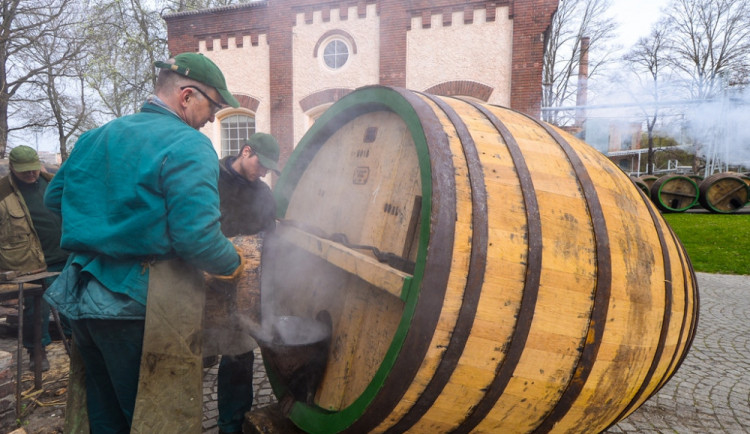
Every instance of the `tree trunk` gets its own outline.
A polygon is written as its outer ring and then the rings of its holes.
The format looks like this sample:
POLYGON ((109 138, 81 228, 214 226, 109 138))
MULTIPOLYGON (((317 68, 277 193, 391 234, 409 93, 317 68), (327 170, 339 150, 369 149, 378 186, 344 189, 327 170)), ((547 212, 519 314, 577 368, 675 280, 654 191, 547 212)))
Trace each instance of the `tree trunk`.
POLYGON ((7 104, 8 98, 7 94, 3 93, 0 96, 0 159, 4 159, 6 155, 8 136, 8 106, 7 104))

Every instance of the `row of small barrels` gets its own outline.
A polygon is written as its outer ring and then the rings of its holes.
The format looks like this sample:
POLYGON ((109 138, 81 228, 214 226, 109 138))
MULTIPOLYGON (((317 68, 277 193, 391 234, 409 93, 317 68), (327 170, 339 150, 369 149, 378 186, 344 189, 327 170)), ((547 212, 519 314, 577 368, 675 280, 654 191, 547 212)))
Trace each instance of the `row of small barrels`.
POLYGON ((734 213, 745 207, 750 201, 750 175, 734 172, 725 172, 712 175, 704 179, 698 175, 686 175, 670 174, 659 177, 654 175, 646 175, 636 178, 631 178, 635 183, 654 203, 662 212, 683 212, 699 205, 710 212, 715 213, 734 213))

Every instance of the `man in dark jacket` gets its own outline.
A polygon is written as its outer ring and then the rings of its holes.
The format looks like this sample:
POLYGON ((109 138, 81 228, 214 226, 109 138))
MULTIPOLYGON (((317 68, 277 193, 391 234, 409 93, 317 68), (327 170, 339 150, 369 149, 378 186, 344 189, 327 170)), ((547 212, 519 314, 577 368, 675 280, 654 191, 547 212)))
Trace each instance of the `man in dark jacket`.
MULTIPOLYGON (((0 269, 31 273, 39 271, 61 271, 69 254, 60 247, 61 229, 61 219, 44 206, 43 198, 52 174, 41 171, 41 165, 37 152, 31 147, 22 145, 14 148, 9 155, 10 174, 0 180, 0 269)), ((31 370, 35 368, 32 350, 33 346, 33 316, 34 310, 32 297, 25 297, 23 314, 24 318, 23 337, 23 345, 29 353, 31 370)), ((42 318, 42 355, 41 364, 43 372, 50 368, 44 349, 51 341, 48 327, 50 310, 49 305, 43 301, 41 310, 42 318)), ((53 276, 45 282, 48 286, 55 280, 53 276)))
MULTIPOLYGON (((252 235, 262 232, 274 231, 276 205, 269 186, 260 179, 270 170, 278 172, 279 145, 271 135, 263 133, 255 133, 247 140, 237 156, 224 157, 220 163, 219 189, 221 217, 221 229, 225 236, 252 235)), ((219 414, 218 425, 221 433, 241 432, 244 414, 251 409, 253 398, 253 351, 234 356, 222 355, 218 375, 218 404, 219 414)))

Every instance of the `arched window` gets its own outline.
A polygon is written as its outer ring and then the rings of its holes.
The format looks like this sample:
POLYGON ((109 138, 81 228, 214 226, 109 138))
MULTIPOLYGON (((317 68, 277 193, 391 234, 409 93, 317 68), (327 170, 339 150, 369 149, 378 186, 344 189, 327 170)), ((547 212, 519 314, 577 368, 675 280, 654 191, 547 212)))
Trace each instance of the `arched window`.
POLYGON ((244 114, 234 114, 221 119, 221 158, 231 155, 237 155, 242 146, 247 138, 255 132, 255 121, 254 117, 244 114))
POLYGON ((334 39, 326 44, 323 54, 323 60, 328 67, 332 69, 339 69, 346 63, 349 57, 349 48, 343 40, 339 39, 334 39))
POLYGON ((351 35, 344 31, 339 29, 333 29, 324 33, 317 42, 313 50, 313 57, 318 58, 320 62, 321 66, 330 70, 338 70, 344 67, 357 53, 357 47, 355 42, 351 35))

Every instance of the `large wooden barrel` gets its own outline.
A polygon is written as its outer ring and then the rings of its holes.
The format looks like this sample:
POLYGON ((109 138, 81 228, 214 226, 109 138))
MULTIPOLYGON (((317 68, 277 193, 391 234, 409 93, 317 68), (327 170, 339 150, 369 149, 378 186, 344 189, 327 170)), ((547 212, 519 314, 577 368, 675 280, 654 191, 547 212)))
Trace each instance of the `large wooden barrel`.
MULTIPOLYGON (((274 190, 279 202, 280 223, 275 236, 265 240, 262 261, 262 315, 331 316, 331 344, 324 375, 312 403, 294 402, 287 416, 302 430, 313 433, 416 432, 598 432, 627 416, 664 385, 680 365, 694 336, 698 310, 696 281, 683 247, 649 200, 620 169, 598 151, 562 131, 513 110, 457 98, 439 97, 397 88, 375 86, 355 90, 330 107, 305 134, 288 161, 274 190)), ((277 397, 285 392, 272 369, 268 372, 277 397)))
POLYGON ((704 179, 699 186, 700 192, 700 196, 699 200, 702 207, 714 213, 733 213, 744 207, 750 197, 750 188, 740 176, 734 172, 726 172, 712 175, 704 179))
POLYGON ((691 208, 698 203, 699 195, 699 191, 698 186, 695 181, 686 176, 676 175, 664 175, 656 180, 650 187, 650 196, 659 209, 666 212, 682 212, 691 208))

